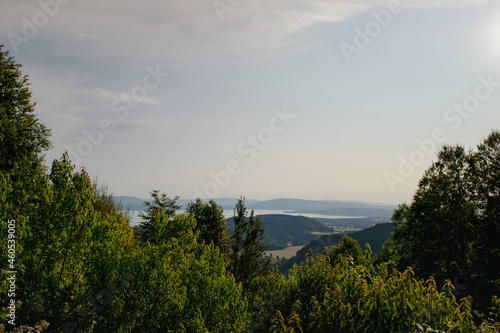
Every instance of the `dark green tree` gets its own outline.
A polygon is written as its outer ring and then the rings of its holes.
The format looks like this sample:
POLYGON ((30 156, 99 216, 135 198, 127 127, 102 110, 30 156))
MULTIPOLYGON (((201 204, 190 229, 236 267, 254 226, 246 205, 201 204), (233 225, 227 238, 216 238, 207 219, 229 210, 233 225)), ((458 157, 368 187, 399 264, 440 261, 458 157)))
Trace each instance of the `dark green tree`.
POLYGON ((254 211, 252 210, 248 219, 248 228, 243 244, 243 251, 241 255, 241 258, 243 285, 246 286, 257 276, 264 275, 268 272, 270 260, 264 256, 264 252, 269 246, 264 243, 264 228, 262 218, 254 216, 254 211))
POLYGON ((232 243, 231 260, 230 271, 235 277, 237 281, 241 281, 242 272, 241 271, 241 251, 242 253, 244 235, 246 234, 248 229, 247 216, 247 210, 244 202, 244 198, 240 198, 237 203, 234 210, 234 233, 232 237, 233 242, 232 243))
POLYGON ((268 272, 269 264, 269 259, 264 258, 264 252, 268 246, 263 243, 264 235, 264 228, 262 220, 260 217, 255 218, 253 209, 249 217, 245 204, 245 200, 242 196, 236 204, 234 212, 234 224, 233 245, 232 249, 230 270, 235 277, 237 281, 242 283, 245 288, 257 276, 262 275, 268 272))
POLYGON ((473 155, 473 190, 476 195, 476 200, 478 208, 478 235, 475 239, 474 247, 473 268, 473 277, 477 288, 474 294, 487 296, 483 299, 479 299, 482 303, 489 301, 488 296, 492 294, 500 295, 500 177, 500 132, 494 131, 479 145, 477 150, 473 155))
POLYGON ((142 244, 149 243, 155 244, 157 239, 158 233, 160 228, 168 227, 171 221, 176 215, 176 211, 182 208, 175 202, 179 199, 179 195, 171 199, 165 193, 160 194, 159 190, 154 190, 150 192, 152 198, 151 202, 147 201, 145 202, 146 208, 145 212, 140 214, 142 221, 137 229, 138 237, 142 244))
POLYGON ((471 275, 472 245, 478 231, 477 226, 478 214, 470 177, 472 160, 463 147, 458 146, 454 147, 446 146, 438 154, 438 160, 425 173, 414 196, 411 205, 403 204, 395 212, 392 219, 396 226, 393 236, 396 246, 400 269, 404 269, 407 266, 412 266, 417 274, 423 277, 434 276, 437 280, 459 278, 463 279, 471 275))
POLYGON ((217 204, 214 200, 211 200, 207 203, 203 203, 199 198, 193 202, 189 203, 186 209, 187 213, 192 214, 197 222, 197 229, 199 232, 199 240, 208 245, 212 243, 220 250, 224 257, 228 259, 231 251, 231 238, 227 226, 223 208, 217 204))
POLYGON ((393 240, 389 245, 400 270, 412 265, 417 275, 425 278, 432 276, 439 281, 446 279, 452 280, 460 292, 465 290, 477 300, 484 297, 489 298, 499 291, 500 263, 500 231, 498 214, 499 208, 500 160, 500 134, 494 131, 478 148, 477 152, 471 151, 467 152, 462 146, 444 146, 438 154, 438 159, 425 173, 420 182, 411 204, 402 204, 395 212, 392 219, 396 226, 393 235, 393 240))
POLYGON ((6 173, 10 173, 15 167, 24 166, 26 171, 35 164, 40 165, 43 161, 43 152, 49 149, 52 146, 49 140, 50 134, 50 130, 40 123, 34 112, 35 103, 31 102, 32 95, 29 89, 28 77, 21 72, 21 65, 15 62, 14 58, 10 56, 8 51, 3 50, 4 45, 0 45, 0 171, 6 173))

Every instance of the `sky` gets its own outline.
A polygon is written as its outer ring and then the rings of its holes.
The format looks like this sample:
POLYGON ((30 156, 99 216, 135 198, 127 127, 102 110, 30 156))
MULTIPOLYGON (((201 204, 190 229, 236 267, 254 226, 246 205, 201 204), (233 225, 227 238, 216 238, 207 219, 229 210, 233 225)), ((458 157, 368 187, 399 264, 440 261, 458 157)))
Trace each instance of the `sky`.
POLYGON ((114 194, 147 198, 152 189, 183 198, 245 197, 260 200, 284 198, 355 200, 396 204, 410 201, 425 170, 436 160, 436 152, 445 144, 474 148, 493 130, 500 129, 500 9, 499 1, 437 0, 343 0, 263 0, 143 1, 119 0, 0 1, 0 42, 23 67, 23 73, 29 75, 37 115, 52 131, 53 148, 45 154, 48 165, 67 151, 75 164, 108 185, 114 194))

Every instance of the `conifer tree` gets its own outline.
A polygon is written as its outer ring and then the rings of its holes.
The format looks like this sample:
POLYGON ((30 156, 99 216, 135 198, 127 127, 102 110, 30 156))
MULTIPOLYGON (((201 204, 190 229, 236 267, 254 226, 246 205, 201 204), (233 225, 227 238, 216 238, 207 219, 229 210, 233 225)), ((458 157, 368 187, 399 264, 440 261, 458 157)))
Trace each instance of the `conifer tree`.
POLYGON ((146 211, 140 214, 142 221, 137 229, 138 237, 142 244, 148 242, 154 244, 156 243, 156 239, 158 235, 158 230, 163 226, 168 225, 171 220, 176 216, 176 211, 182 208, 175 202, 179 199, 179 195, 171 199, 165 193, 160 194, 159 190, 151 191, 152 202, 145 201, 146 211))
POLYGON ((236 204, 234 212, 234 224, 233 245, 232 249, 230 270, 235 277, 237 281, 242 283, 245 288, 257 276, 265 274, 268 270, 269 260, 264 258, 264 252, 267 247, 263 242, 264 234, 264 228, 263 223, 260 217, 255 218, 253 209, 249 218, 245 204, 245 200, 242 196, 236 204))
POLYGON ((51 144, 49 140, 50 134, 50 130, 44 125, 40 123, 34 112, 35 103, 31 102, 32 95, 29 89, 28 77, 21 72, 21 65, 15 62, 14 58, 10 56, 8 51, 3 51, 3 45, 0 45, 0 171, 6 173, 10 173, 14 168, 24 166, 24 170, 28 171, 35 163, 38 167, 42 163, 43 157, 42 153, 50 148, 51 144))

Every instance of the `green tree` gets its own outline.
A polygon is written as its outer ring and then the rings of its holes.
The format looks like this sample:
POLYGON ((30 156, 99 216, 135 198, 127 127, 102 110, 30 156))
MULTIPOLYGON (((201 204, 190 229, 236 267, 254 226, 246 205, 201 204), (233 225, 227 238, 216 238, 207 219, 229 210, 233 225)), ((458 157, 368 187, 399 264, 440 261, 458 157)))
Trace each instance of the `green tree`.
POLYGON ((450 279, 461 289, 467 288, 466 292, 474 295, 475 300, 485 297, 491 299, 492 294, 498 293, 500 270, 499 254, 500 248, 500 231, 498 215, 499 207, 499 196, 500 170, 499 166, 500 136, 499 132, 494 132, 479 146, 477 151, 467 152, 462 146, 444 146, 438 154, 438 159, 425 173, 420 182, 411 204, 402 204, 395 212, 392 219, 396 226, 393 235, 393 240, 390 246, 400 269, 410 266, 414 268, 417 275, 426 278, 433 275, 438 281, 450 279))
MULTIPOLYGON (((105 212, 95 210, 96 197, 89 177, 84 170, 76 173, 66 153, 62 158, 53 162, 47 182, 34 191, 30 191, 25 194, 32 198, 30 203, 16 219, 16 284, 16 299, 20 301, 20 306, 17 310, 18 325, 34 325, 42 320, 49 322, 51 331, 63 331, 66 323, 82 320, 79 307, 99 292, 110 280, 125 255, 133 252, 137 247, 132 231, 123 216, 115 209, 105 212)), ((2 304, 6 304, 5 294, 0 293, 2 304)), ((9 204, 13 197, 8 197, 1 205, 9 204)))
POLYGON ((357 241, 353 239, 346 235, 343 235, 341 243, 337 246, 330 246, 327 253, 333 265, 342 259, 338 257, 350 256, 354 263, 358 264, 362 262, 363 255, 362 251, 357 241))
POLYGON ((142 221, 137 229, 138 233, 138 237, 143 245, 147 242, 156 243, 159 229, 170 225, 170 221, 176 216, 176 211, 182 208, 175 202, 180 198, 177 196, 171 199, 165 193, 160 194, 159 190, 154 190, 149 193, 151 193, 152 201, 145 201, 146 211, 140 214, 142 221))
POLYGON ((197 222, 197 229, 199 232, 199 240, 203 242, 207 245, 213 243, 215 247, 218 247, 223 255, 228 259, 229 259, 231 248, 231 239, 228 230, 223 208, 217 204, 214 200, 210 200, 208 203, 204 203, 198 198, 193 202, 189 203, 186 209, 187 213, 192 214, 197 222))
POLYGON ((46 186, 47 179, 46 168, 43 164, 43 153, 51 147, 49 139, 51 131, 43 125, 35 115, 35 103, 31 102, 31 93, 29 89, 28 77, 21 72, 21 65, 15 62, 14 58, 10 56, 8 51, 3 50, 4 45, 0 45, 0 183, 2 191, 0 195, 3 199, 3 204, 0 208, 0 218, 4 221, 8 219, 22 218, 29 214, 29 210, 35 209, 43 195, 40 191, 46 186))
POLYGON ((233 274, 238 282, 242 282, 244 287, 248 286, 252 279, 267 272, 269 267, 269 259, 264 258, 264 251, 268 246, 263 243, 264 233, 264 228, 262 220, 260 217, 255 218, 253 209, 249 218, 245 204, 245 200, 242 196, 236 204, 234 212, 234 225, 233 244, 231 256, 231 263, 230 267, 233 274))
POLYGON ((500 132, 494 131, 479 145, 477 150, 473 155, 474 162, 472 175, 473 190, 476 194, 477 201, 478 221, 478 230, 474 245, 474 255, 472 264, 473 268, 473 276, 475 284, 475 294, 480 296, 484 295, 485 298, 479 300, 483 303, 487 302, 492 294, 500 295, 500 246, 499 242, 500 238, 500 132))
POLYGON ((15 62, 14 58, 10 56, 8 51, 3 50, 4 45, 0 45, 0 170, 4 173, 9 173, 17 167, 24 166, 24 170, 27 170, 34 165, 41 165, 43 161, 43 152, 49 149, 52 146, 49 140, 50 134, 50 130, 40 123, 34 112, 35 103, 31 102, 32 95, 29 89, 28 77, 21 72, 21 65, 15 62))
POLYGON ((248 225, 246 219, 247 214, 247 210, 244 203, 244 199, 240 198, 237 203, 234 210, 234 215, 233 219, 234 223, 234 232, 232 237, 233 241, 232 247, 230 271, 235 277, 237 281, 241 280, 242 273, 240 272, 241 268, 241 255, 243 244, 243 238, 246 233, 248 229, 248 225))
POLYGON ((231 275, 227 274, 225 261, 219 250, 212 245, 207 246, 197 240, 196 222, 192 215, 180 214, 171 219, 168 224, 162 224, 158 230, 155 244, 147 242, 140 251, 132 254, 126 263, 127 271, 133 276, 125 292, 117 296, 116 302, 110 305, 111 313, 95 326, 105 332, 242 332, 246 317, 247 302, 243 296, 241 287, 231 275))
POLYGON ((269 246, 263 242, 264 238, 264 228, 262 218, 254 216, 254 211, 252 210, 248 219, 248 227, 243 244, 243 251, 241 255, 241 261, 243 277, 243 283, 245 287, 257 276, 264 275, 268 272, 270 260, 264 256, 264 252, 269 246))

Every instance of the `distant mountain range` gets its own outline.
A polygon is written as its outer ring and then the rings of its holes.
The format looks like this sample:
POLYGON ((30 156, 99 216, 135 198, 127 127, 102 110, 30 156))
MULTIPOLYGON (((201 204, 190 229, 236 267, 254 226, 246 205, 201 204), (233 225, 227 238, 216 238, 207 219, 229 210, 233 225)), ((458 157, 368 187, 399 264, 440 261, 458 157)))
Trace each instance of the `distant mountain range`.
POLYGON ((351 209, 355 208, 372 209, 380 209, 395 208, 395 206, 354 201, 346 201, 330 200, 326 201, 295 199, 288 199, 274 199, 258 202, 252 205, 251 209, 261 209, 265 210, 269 209, 278 210, 313 210, 318 211, 343 208, 351 209))
MULTIPOLYGON (((271 200, 261 201, 246 199, 246 207, 250 210, 274 210, 287 211, 295 213, 328 215, 381 218, 389 218, 397 206, 385 204, 354 201, 322 200, 314 200, 292 199, 281 198, 271 200)), ((121 202, 123 209, 140 210, 145 210, 144 199, 128 196, 117 196, 114 201, 121 202)), ((219 198, 214 200, 225 210, 232 210, 237 202, 238 198, 219 198)), ((178 204, 185 208, 189 202, 194 201, 191 199, 178 199, 178 204)))

